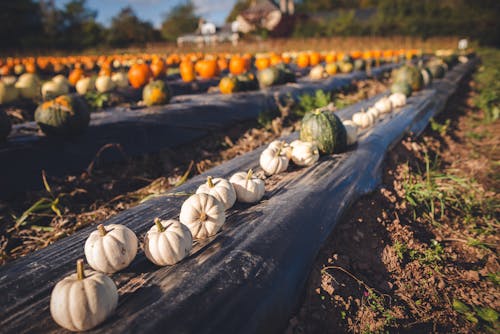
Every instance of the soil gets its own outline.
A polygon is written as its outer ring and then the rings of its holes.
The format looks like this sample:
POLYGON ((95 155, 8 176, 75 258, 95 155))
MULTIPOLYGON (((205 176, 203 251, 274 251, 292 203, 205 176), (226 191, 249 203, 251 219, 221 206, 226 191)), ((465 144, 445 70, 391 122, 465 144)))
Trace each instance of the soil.
MULTIPOLYGON (((244 122, 196 142, 171 150, 166 149, 158 153, 131 158, 127 156, 121 147, 113 144, 106 145, 100 149, 93 161, 89 162, 88 168, 79 175, 69 175, 63 178, 46 176, 47 190, 28 192, 21 197, 0 202, 0 265, 4 264, 28 253, 45 247, 85 226, 105 220, 128 208, 135 206, 151 197, 165 192, 192 177, 235 157, 251 151, 281 136, 299 129, 300 119, 288 110, 283 110, 282 114, 290 116, 276 118, 264 126, 254 121, 244 122), (99 156, 106 150, 117 150, 123 153, 123 161, 109 165, 99 165, 99 156), (42 198, 46 198, 46 203, 54 204, 55 210, 49 206, 29 214, 24 222, 18 223, 31 206, 42 198)), ((335 94, 335 99, 342 104, 348 104, 371 97, 387 89, 387 81, 365 80, 356 83, 346 90, 335 94)))
POLYGON ((445 333, 500 333, 498 314, 500 307, 500 295, 498 275, 500 271, 499 253, 499 175, 498 170, 500 134, 499 122, 488 124, 482 123, 482 112, 473 108, 474 88, 475 83, 469 78, 462 83, 458 92, 449 102, 445 110, 418 139, 407 138, 391 151, 386 159, 383 182, 376 191, 360 200, 346 213, 318 255, 310 275, 302 305, 290 320, 286 333, 428 333, 432 332, 445 333), (422 197, 413 205, 409 199, 415 187, 432 183, 437 191, 436 196, 426 203, 422 197), (439 199, 443 199, 444 206, 442 212, 439 199), (430 203, 436 205, 429 210, 430 203))

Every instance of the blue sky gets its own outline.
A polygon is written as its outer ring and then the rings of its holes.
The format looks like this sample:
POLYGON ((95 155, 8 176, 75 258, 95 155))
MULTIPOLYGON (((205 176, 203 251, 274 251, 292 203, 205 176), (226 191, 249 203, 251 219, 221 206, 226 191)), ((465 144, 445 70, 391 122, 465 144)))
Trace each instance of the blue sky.
MULTIPOLYGON (((130 5, 141 19, 151 21, 156 27, 160 26, 164 16, 171 8, 178 4, 186 2, 183 0, 87 0, 87 7, 98 10, 98 15, 97 20, 107 26, 111 23, 111 18, 117 14, 123 7, 130 5)), ((197 14, 219 25, 222 24, 236 1, 237 0, 192 0, 197 9, 197 14)), ((60 7, 70 0, 55 0, 56 6, 60 7)))

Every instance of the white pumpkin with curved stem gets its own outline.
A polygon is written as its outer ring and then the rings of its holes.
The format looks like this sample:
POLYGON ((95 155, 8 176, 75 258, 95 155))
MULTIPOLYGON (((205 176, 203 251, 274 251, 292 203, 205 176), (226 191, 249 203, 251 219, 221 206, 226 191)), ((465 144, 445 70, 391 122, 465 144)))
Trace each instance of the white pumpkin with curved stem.
POLYGON ((180 215, 180 221, 188 227, 194 239, 201 239, 209 237, 216 234, 224 224, 225 218, 224 205, 212 195, 202 193, 201 193, 190 196, 182 205, 180 215))
POLYGON ((377 109, 383 114, 388 113, 390 113, 392 109, 392 104, 389 98, 387 97, 383 97, 377 101, 374 106, 377 109))
POLYGON ((97 230, 92 232, 86 241, 84 249, 86 259, 89 265, 95 270, 106 273, 113 273, 121 270, 127 267, 133 260, 137 254, 138 244, 138 240, 134 232, 125 226, 118 224, 110 224, 105 227, 102 224, 97 226, 97 230))
POLYGON ((93 328, 106 320, 113 312, 116 308, 118 301, 118 293, 115 284, 110 278, 103 274, 93 271, 84 271, 83 259, 77 260, 77 273, 66 277, 57 283, 51 293, 50 306, 50 311, 53 318, 57 324, 71 331, 85 331, 93 328))
POLYGON ((255 203, 261 200, 264 195, 265 191, 265 184, 263 180, 253 176, 253 171, 249 170, 248 172, 240 172, 236 173, 230 178, 229 182, 233 185, 237 195, 237 200, 244 203, 255 203))
POLYGON ((373 125, 375 120, 375 118, 372 113, 364 112, 363 110, 361 111, 356 113, 352 116, 352 120, 357 126, 362 128, 366 128, 373 125))
POLYGON ((399 108, 404 106, 405 104, 406 106, 406 95, 402 93, 394 93, 389 96, 389 98, 394 108, 399 108))
POLYGON ((357 141, 357 134, 358 128, 354 122, 350 120, 347 120, 343 122, 344 128, 346 129, 347 145, 352 145, 356 143, 357 141))
POLYGON ((316 144, 311 142, 307 142, 299 140, 295 140, 290 144, 291 150, 291 158, 294 163, 299 166, 309 166, 315 163, 319 158, 319 152, 318 148, 316 144))
POLYGON ((150 261, 159 266, 173 265, 186 257, 191 251, 193 242, 191 233, 188 227, 181 223, 175 220, 161 220, 157 217, 154 222, 155 224, 147 233, 144 240, 144 252, 146 256, 150 261))
POLYGON ((273 142, 261 153, 259 161, 261 167, 267 175, 271 175, 279 173, 285 171, 288 167, 289 162, 290 158, 289 157, 290 153, 289 149, 284 142, 282 144, 273 142))
POLYGON ((236 193, 232 184, 228 181, 222 178, 213 178, 209 176, 207 179, 207 182, 199 186, 196 193, 204 193, 209 194, 213 196, 221 202, 226 210, 232 207, 236 201, 236 193))
POLYGON ((86 77, 78 80, 75 86, 75 88, 78 94, 83 95, 90 91, 94 91, 95 89, 95 78, 93 77, 86 77))

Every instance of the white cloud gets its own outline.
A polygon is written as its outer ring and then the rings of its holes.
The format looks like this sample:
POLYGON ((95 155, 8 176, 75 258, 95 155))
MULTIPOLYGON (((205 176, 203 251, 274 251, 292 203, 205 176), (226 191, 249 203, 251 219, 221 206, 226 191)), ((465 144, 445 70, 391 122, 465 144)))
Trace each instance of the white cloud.
POLYGON ((193 0, 193 4, 195 5, 196 9, 196 14, 201 16, 210 20, 221 21, 215 23, 221 23, 229 13, 233 6, 236 0, 193 0))

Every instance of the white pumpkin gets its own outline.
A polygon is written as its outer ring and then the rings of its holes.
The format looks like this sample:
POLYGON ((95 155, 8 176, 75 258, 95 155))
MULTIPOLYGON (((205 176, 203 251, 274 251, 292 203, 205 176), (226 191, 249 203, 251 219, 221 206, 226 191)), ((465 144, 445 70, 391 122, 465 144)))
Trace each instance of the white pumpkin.
POLYGON ((327 74, 325 71, 324 67, 321 65, 315 65, 310 71, 309 75, 310 79, 314 80, 318 80, 323 78, 328 75, 327 74))
POLYGON ((35 99, 40 97, 41 89, 41 84, 39 78, 35 74, 29 73, 25 73, 20 76, 15 85, 15 86, 19 91, 21 97, 28 99, 35 99))
POLYGON ((372 115, 374 119, 374 120, 378 118, 381 114, 381 113, 378 109, 374 107, 370 107, 366 112, 368 114, 372 115))
POLYGON ((9 84, 2 81, 0 81, 0 104, 4 104, 13 102, 17 99, 19 95, 19 91, 17 89, 13 84, 9 84))
POLYGON ((233 186, 236 192, 237 196, 237 200, 244 203, 255 203, 261 200, 264 195, 265 191, 265 185, 264 181, 258 178, 253 176, 253 171, 249 170, 248 172, 240 172, 236 173, 231 177, 229 181, 233 186))
POLYGON ((201 239, 209 237, 217 233, 223 225, 225 221, 224 205, 212 195, 202 193, 201 193, 190 196, 182 205, 180 215, 180 221, 189 228, 194 239, 201 239))
POLYGON ((55 81, 48 81, 43 84, 41 89, 43 98, 45 99, 50 98, 54 98, 61 95, 67 94, 69 91, 69 86, 67 85, 62 81, 57 82, 55 81))
POLYGON ((366 128, 371 126, 374 124, 375 118, 373 114, 365 112, 363 110, 361 111, 356 113, 352 116, 352 120, 355 124, 356 125, 361 128, 366 128))
POLYGON ((95 84, 95 86, 98 92, 103 93, 111 91, 115 88, 115 84, 111 79, 109 76, 100 76, 96 79, 95 84))
POLYGON ((236 193, 233 186, 230 182, 225 179, 221 178, 213 178, 209 176, 207 179, 207 182, 199 186, 196 193, 205 193, 213 196, 221 202, 226 210, 232 207, 236 201, 236 193))
POLYGON ((294 163, 299 166, 309 166, 315 163, 319 158, 319 152, 318 148, 316 144, 311 142, 307 142, 299 140, 294 140, 290 145, 291 149, 291 158, 294 163))
POLYGON ((467 56, 461 55, 458 57, 458 61, 461 63, 466 63, 470 60, 469 59, 467 56))
POLYGON ((279 140, 275 140, 273 141, 266 147, 269 148, 286 149, 290 148, 289 147, 289 146, 285 141, 279 140))
POLYGON ((111 80, 114 82, 117 87, 121 88, 125 88, 129 86, 129 82, 127 76, 124 72, 116 72, 111 76, 111 80))
POLYGON ((389 96, 389 98, 394 108, 399 108, 404 106, 405 104, 406 106, 406 95, 398 92, 399 93, 394 93, 389 96))
POLYGON ((93 77, 85 77, 78 80, 75 86, 75 88, 78 94, 83 95, 90 91, 96 90, 95 89, 95 78, 93 77))
POLYGON ((377 101, 374 106, 377 109, 383 114, 391 112, 392 108, 392 104, 389 98, 387 97, 383 97, 377 101))
POLYGON ((5 76, 1 78, 1 80, 2 82, 8 85, 15 85, 16 81, 17 83, 17 78, 14 76, 5 76))
POLYGON ((343 122, 344 127, 346 131, 347 143, 347 145, 352 145, 357 142, 357 134, 358 128, 355 123, 349 120, 347 120, 343 122))
POLYGON ((50 302, 50 311, 53 318, 57 324, 71 331, 83 331, 91 329, 103 322, 111 315, 116 308, 118 301, 118 293, 115 284, 110 278, 103 274, 92 271, 84 271, 83 264, 83 260, 77 260, 77 273, 66 277, 57 283, 52 292, 50 302))
POLYGON ((118 224, 111 224, 104 227, 102 224, 97 226, 97 230, 92 232, 86 241, 84 249, 86 259, 89 265, 95 270, 106 273, 113 273, 121 270, 125 268, 132 262, 136 255, 138 247, 138 240, 134 232, 125 226, 118 224))
POLYGON ((274 145, 267 148, 261 153, 259 161, 261 167, 267 175, 271 175, 279 173, 284 171, 288 168, 289 160, 289 150, 283 145, 274 145))
POLYGON ((64 75, 60 74, 55 76, 50 80, 59 84, 63 84, 69 87, 70 85, 69 81, 64 75))
POLYGON ((187 226, 175 220, 161 220, 158 218, 155 219, 155 224, 147 233, 144 240, 144 252, 146 256, 150 261, 159 266, 173 265, 186 257, 191 251, 193 242, 191 233, 187 226))

